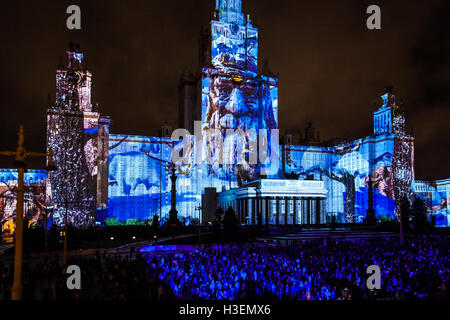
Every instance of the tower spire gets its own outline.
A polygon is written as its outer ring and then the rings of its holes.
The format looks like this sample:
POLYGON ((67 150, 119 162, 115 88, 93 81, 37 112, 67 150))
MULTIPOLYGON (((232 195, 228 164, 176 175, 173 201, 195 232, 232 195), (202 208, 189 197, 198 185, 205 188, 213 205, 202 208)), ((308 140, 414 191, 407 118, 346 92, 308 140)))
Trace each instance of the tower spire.
POLYGON ((242 4, 241 0, 216 0, 216 10, 219 14, 219 20, 224 21, 222 22, 230 23, 234 22, 240 25, 243 25, 245 21, 245 17, 242 11, 242 4))
POLYGON ((241 13, 242 9, 242 7, 241 0, 216 0, 216 10, 231 11, 233 11, 241 13))

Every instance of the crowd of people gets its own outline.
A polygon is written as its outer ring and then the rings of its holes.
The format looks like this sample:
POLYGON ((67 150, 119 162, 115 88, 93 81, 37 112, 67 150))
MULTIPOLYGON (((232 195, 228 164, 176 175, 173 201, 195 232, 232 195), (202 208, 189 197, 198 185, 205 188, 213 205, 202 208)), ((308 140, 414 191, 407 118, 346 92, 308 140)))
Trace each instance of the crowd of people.
MULTIPOLYGON (((41 262, 23 264, 23 300, 66 300, 70 299, 91 300, 167 299, 171 297, 169 288, 166 288, 165 284, 156 282, 154 273, 150 278, 148 265, 145 259, 139 254, 105 255, 98 253, 94 256, 72 258, 68 261, 68 265, 76 265, 80 267, 81 275, 81 290, 68 290, 67 285, 68 274, 64 271, 62 262, 58 256, 41 262)), ((10 298, 13 276, 13 264, 6 265, 0 262, 0 300, 5 300, 10 298)))
MULTIPOLYGON (((66 285, 67 275, 58 257, 36 262, 25 262, 23 266, 23 299, 82 299, 115 300, 143 299, 228 300, 256 299, 319 300, 393 299, 450 298, 447 290, 450 279, 449 245, 447 238, 435 236, 424 236, 408 239, 404 245, 400 246, 397 239, 383 239, 379 238, 348 240, 337 240, 326 239, 288 244, 263 243, 204 247, 200 249, 187 251, 113 255, 98 254, 94 256, 73 258, 69 263, 78 265, 81 270, 81 290, 68 290, 66 285), (367 267, 375 264, 381 268, 381 290, 368 290, 366 283, 368 276, 367 267)), ((10 299, 13 276, 13 264, 0 263, 0 300, 10 299)))
POLYGON ((308 300, 402 299, 439 298, 446 297, 450 278, 449 246, 447 238, 431 237, 421 237, 409 240, 404 246, 399 246, 398 239, 360 239, 353 241, 310 241, 287 246, 267 244, 262 247, 257 245, 245 245, 152 256, 149 260, 150 269, 158 274, 160 280, 168 284, 177 298, 185 299, 228 300, 261 297, 279 299, 308 300), (381 290, 368 290, 366 281, 369 276, 367 267, 375 264, 381 268, 381 290))

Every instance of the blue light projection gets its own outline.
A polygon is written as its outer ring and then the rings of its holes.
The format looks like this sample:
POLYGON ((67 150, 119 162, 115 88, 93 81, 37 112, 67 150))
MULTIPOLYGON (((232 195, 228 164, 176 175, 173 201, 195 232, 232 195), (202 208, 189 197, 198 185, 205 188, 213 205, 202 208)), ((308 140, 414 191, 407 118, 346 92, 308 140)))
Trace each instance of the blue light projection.
POLYGON ((243 26, 235 22, 229 23, 219 21, 212 21, 212 62, 215 68, 222 69, 229 69, 229 68, 249 71, 256 74, 257 70, 258 42, 258 34, 257 29, 252 27, 250 23, 243 26))
MULTIPOLYGON (((163 223, 167 218, 170 208, 170 167, 172 163, 173 142, 168 138, 114 135, 110 135, 109 144, 109 182, 108 195, 109 201, 107 214, 102 217, 104 221, 109 218, 116 218, 121 222, 136 220, 144 221, 152 218, 156 214, 163 223)), ((177 208, 181 216, 187 217, 194 214, 196 205, 201 199, 197 196, 199 189, 194 178, 195 170, 182 172, 187 169, 179 165, 177 172, 178 176, 177 185, 177 208)))
POLYGON ((168 194, 169 187, 166 171, 170 160, 171 152, 170 142, 164 139, 149 137, 125 136, 121 135, 110 135, 109 144, 109 163, 108 214, 108 218, 112 217, 117 218, 121 221, 125 221, 130 219, 145 220, 149 219, 155 215, 159 215, 163 210, 168 212, 170 205, 168 194))
POLYGON ((211 53, 212 63, 214 68, 228 72, 238 70, 245 73, 252 73, 256 75, 257 71, 258 49, 258 30, 252 26, 249 15, 246 20, 242 11, 241 1, 230 1, 232 2, 218 0, 216 4, 216 19, 211 22, 211 53))
POLYGON ((260 129, 268 129, 266 140, 270 141, 270 130, 278 128, 278 88, 277 79, 266 77, 243 77, 235 75, 225 75, 216 69, 204 69, 202 85, 202 121, 204 154, 210 154, 210 157, 206 159, 204 171, 204 179, 210 181, 209 187, 216 187, 220 188, 224 185, 234 184, 241 185, 246 182, 258 179, 260 166, 249 162, 250 152, 258 152, 250 147, 252 142, 256 143, 260 129), (223 137, 224 149, 231 152, 224 152, 228 160, 225 165, 218 163, 219 153, 216 149, 214 141, 223 137), (244 150, 242 155, 236 152, 241 136, 238 130, 247 131, 244 150), (245 163, 240 162, 241 157, 245 163), (255 134, 247 133, 252 131, 255 134))
MULTIPOLYGON (((278 78, 257 74, 258 46, 258 31, 241 12, 241 1, 217 1, 215 18, 211 23, 211 63, 213 68, 203 68, 201 82, 202 164, 193 164, 192 149, 188 151, 187 159, 182 165, 178 164, 177 203, 180 216, 189 217, 194 214, 204 188, 215 188, 219 191, 231 189, 260 178, 260 170, 271 163, 252 164, 248 162, 252 143, 258 138, 258 134, 245 136, 243 152, 237 153, 240 136, 237 130, 251 130, 268 129, 266 141, 270 141, 270 129, 278 129, 278 78), (224 140, 222 156, 215 144, 218 139, 224 140), (219 156, 231 157, 227 163, 219 162, 219 156), (238 155, 245 160, 236 165, 238 155)), ((280 159, 276 172, 267 178, 283 178, 283 173, 296 172, 302 180, 313 174, 315 180, 323 180, 328 193, 326 204, 327 222, 334 215, 338 221, 351 223, 364 221, 368 207, 368 181, 371 174, 373 183, 374 208, 378 221, 388 221, 396 218, 396 199, 406 194, 413 176, 412 144, 408 141, 409 137, 403 132, 404 118, 399 114, 394 95, 389 91, 382 96, 383 105, 374 113, 374 135, 361 139, 330 147, 304 146, 288 146, 288 160, 280 159), (401 188, 394 185, 404 175, 409 177, 401 188), (407 154, 403 158, 399 156, 404 150, 407 154)), ((157 138, 143 138, 147 142, 125 143, 123 147, 112 148, 110 156, 110 214, 124 220, 131 218, 144 218, 156 214, 166 215, 170 207, 168 177, 161 168, 165 168, 171 154, 170 146, 160 155, 161 151, 156 147, 161 143, 157 138), (146 154, 143 149, 150 150, 152 154, 146 154)))
MULTIPOLYGON (((226 2, 222 1, 217 1, 216 9, 218 13, 218 20, 211 21, 212 51, 211 63, 215 67, 211 69, 204 68, 202 74, 202 129, 204 154, 208 155, 202 168, 202 187, 214 187, 220 190, 238 186, 250 181, 259 179, 261 168, 270 168, 272 164, 267 161, 260 163, 252 163, 249 159, 252 152, 258 153, 255 147, 261 129, 267 130, 266 141, 270 141, 272 129, 278 129, 278 78, 257 75, 258 45, 258 30, 253 27, 249 18, 245 19, 241 11, 241 1, 226 2), (216 148, 217 139, 223 139, 225 152, 221 154, 216 148), (240 130, 247 131, 244 139, 240 130), (222 155, 226 161, 218 161, 222 155), (242 144, 243 152, 239 149, 242 144)), ((275 151, 268 146, 268 157, 275 151)))
MULTIPOLYGON (((24 200, 25 204, 24 209, 24 217, 33 220, 34 222, 38 222, 40 214, 45 212, 46 201, 45 196, 45 187, 47 175, 46 170, 27 170, 24 175, 24 188, 25 186, 24 200)), ((16 198, 18 179, 18 173, 16 169, 0 169, 0 228, 6 222, 14 219, 16 207, 16 198)))
POLYGON ((425 202, 427 208, 430 221, 434 221, 435 225, 439 227, 445 227, 450 226, 450 179, 446 179, 444 180, 439 180, 431 182, 419 181, 415 181, 414 185, 415 193, 417 196, 425 202))
MULTIPOLYGON (((271 146, 271 130, 278 129, 278 79, 272 75, 258 74, 258 30, 252 25, 249 16, 244 16, 240 0, 217 0, 215 16, 211 23, 210 67, 201 69, 201 96, 201 138, 196 142, 193 136, 186 135, 190 148, 183 150, 184 161, 176 163, 177 183, 177 208, 180 220, 190 225, 198 217, 203 191, 207 188, 215 188, 219 192, 241 186, 264 177, 271 179, 284 179, 289 173, 297 173, 301 180, 309 179, 322 180, 327 193, 325 209, 328 223, 333 215, 339 222, 363 222, 368 208, 368 176, 372 177, 375 216, 380 222, 398 218, 398 201, 406 196, 411 201, 411 185, 414 180, 414 146, 412 137, 407 134, 405 120, 390 88, 381 96, 382 104, 373 117, 374 135, 337 145, 319 146, 271 146), (249 160, 256 144, 261 151, 261 138, 268 146, 267 160, 256 164, 249 160), (196 163, 198 149, 196 143, 201 143, 201 164, 196 163), (222 153, 215 142, 223 140, 222 153), (264 175, 265 169, 275 167, 275 171, 264 175)), ((77 206, 70 210, 69 221, 81 226, 91 221, 91 211, 97 209, 97 219, 104 222, 111 218, 123 223, 148 220, 157 214, 162 224, 168 218, 170 207, 170 169, 173 154, 182 149, 181 142, 165 138, 109 134, 109 120, 103 119, 93 110, 90 102, 91 74, 82 70, 82 54, 69 52, 69 67, 57 71, 57 106, 48 112, 48 147, 52 147, 60 169, 51 173, 47 185, 48 196, 58 207, 54 213, 56 224, 62 224, 64 209, 62 205, 67 195, 77 206), (66 99, 73 95, 80 99, 66 99)), ((426 200, 430 216, 435 216, 437 226, 450 226, 448 205, 450 201, 449 182, 445 180, 429 184, 416 182, 416 194, 426 200)), ((2 185, 15 179, 13 173, 0 171, 0 191, 3 196, 12 191, 2 185)), ((0 212, 12 204, 5 204, 9 198, 5 195, 0 201, 0 212)), ((269 220, 274 223, 273 214, 269 220)))
POLYGON ((326 203, 326 210, 329 221, 333 215, 337 217, 337 221, 344 222, 362 222, 365 217, 368 206, 368 175, 372 175, 374 190, 374 207, 378 220, 394 220, 395 201, 391 165, 394 142, 393 136, 381 136, 376 138, 369 137, 334 147, 294 146, 289 146, 289 160, 286 166, 286 171, 300 174, 300 179, 306 179, 308 175, 313 175, 315 180, 324 180, 326 189, 329 191, 326 203))

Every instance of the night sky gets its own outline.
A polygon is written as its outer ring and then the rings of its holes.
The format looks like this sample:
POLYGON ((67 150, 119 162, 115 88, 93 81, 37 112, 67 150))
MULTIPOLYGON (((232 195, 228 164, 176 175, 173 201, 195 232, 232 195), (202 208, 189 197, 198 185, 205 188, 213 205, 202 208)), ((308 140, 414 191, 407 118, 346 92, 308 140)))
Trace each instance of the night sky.
MULTIPOLYGON (((336 137, 353 139, 364 137, 372 133, 372 112, 381 102, 380 96, 385 86, 392 85, 398 101, 403 100, 408 124, 415 138, 415 157, 416 179, 450 178, 450 131, 448 123, 450 114, 450 25, 450 0, 393 1, 283 0, 243 0, 243 8, 259 29, 259 54, 260 68, 267 57, 272 72, 279 74, 280 130, 300 130, 308 120, 319 130, 323 141, 336 137), (366 8, 372 4, 380 5, 382 12, 382 31, 371 31, 366 28, 366 8)), ((0 16, 1 43, 0 52, 0 106, 0 150, 15 149, 16 133, 20 122, 24 123, 28 150, 45 151, 45 112, 49 104, 48 93, 53 104, 55 97, 55 70, 70 41, 79 42, 93 76, 93 102, 99 102, 101 114, 112 116, 112 133, 153 135, 166 119, 174 128, 178 123, 178 79, 183 70, 198 71, 198 37, 201 26, 207 26, 216 0, 156 0, 42 1, 9 1, 2 4, 0 16), (81 31, 66 30, 66 7, 72 4, 80 5, 82 13, 81 31)), ((3 158, 0 164, 6 165, 3 158)))

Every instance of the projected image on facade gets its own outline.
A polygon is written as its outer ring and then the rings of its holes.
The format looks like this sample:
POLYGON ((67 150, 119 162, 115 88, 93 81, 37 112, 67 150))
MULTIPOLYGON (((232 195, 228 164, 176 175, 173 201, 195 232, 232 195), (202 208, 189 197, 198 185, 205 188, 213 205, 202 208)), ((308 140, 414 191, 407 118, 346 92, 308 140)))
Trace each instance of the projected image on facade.
MULTIPOLYGON (((108 207, 107 213, 103 215, 102 220, 107 223, 116 218, 120 223, 127 223, 131 224, 151 220, 156 214, 162 222, 167 220, 171 205, 170 195, 170 178, 172 162, 172 155, 174 144, 169 138, 147 137, 119 135, 109 135, 109 168, 108 207)), ((187 217, 192 215, 199 200, 197 196, 198 188, 195 177, 197 171, 187 162, 177 164, 177 207, 180 217, 187 217)), ((177 145, 178 141, 174 146, 177 151, 177 145)))
MULTIPOLYGON (((42 197, 52 209, 55 224, 63 227, 67 208, 69 225, 88 227, 97 222, 104 224, 138 224, 149 222, 156 214, 162 223, 168 220, 171 203, 171 167, 175 166, 176 182, 176 207, 180 220, 191 221, 213 216, 218 206, 235 209, 241 224, 282 224, 286 223, 313 224, 336 222, 345 223, 362 223, 372 208, 378 222, 399 220, 400 201, 405 199, 412 205, 416 195, 426 201, 429 218, 435 220, 437 226, 449 226, 450 183, 446 180, 427 182, 416 181, 414 170, 414 139, 408 131, 401 104, 397 103, 391 87, 385 88, 378 108, 373 113, 373 131, 361 139, 321 142, 319 136, 303 140, 297 145, 286 141, 280 148, 278 139, 279 85, 278 77, 269 70, 268 62, 258 71, 258 30, 242 12, 241 1, 217 0, 214 15, 207 32, 202 32, 200 57, 203 65, 196 73, 185 73, 180 82, 180 128, 189 128, 179 137, 169 138, 170 131, 158 137, 110 134, 110 119, 101 115, 97 104, 91 104, 92 74, 87 70, 84 57, 77 46, 72 43, 65 63, 56 70, 56 100, 47 110, 47 152, 52 148, 58 170, 48 172, 48 179, 42 178, 46 191, 38 200, 34 191, 25 196, 34 201, 35 212, 41 210, 42 197), (287 180, 303 180, 292 184, 300 187, 286 195, 287 180), (272 190, 262 197, 269 181, 272 186, 279 186, 280 190, 272 190), (182 160, 173 162, 173 156, 178 154, 182 160)), ((3 219, 10 219, 15 209, 15 177, 10 171, 0 173, 0 213, 3 219)), ((37 187, 42 182, 26 182, 37 187)))
POLYGON ((237 69, 249 71, 255 73, 257 72, 258 42, 258 31, 250 25, 240 25, 234 21, 230 23, 219 21, 212 21, 212 62, 214 67, 225 70, 233 69, 237 69))
POLYGON ((246 181, 251 181, 257 179, 259 174, 257 163, 250 163, 251 152, 258 153, 256 148, 259 130, 264 129, 268 130, 266 139, 270 142, 270 129, 277 129, 278 93, 276 80, 242 77, 238 75, 233 76, 221 74, 215 70, 204 69, 202 86, 202 118, 203 142, 204 154, 209 155, 208 164, 208 174, 213 174, 222 179, 236 179, 239 185, 246 181), (223 153, 216 140, 222 136, 224 142, 223 153), (225 161, 218 161, 222 156, 225 161))
POLYGON ((221 188, 239 185, 259 178, 261 167, 269 167, 274 164, 265 159, 254 159, 251 155, 258 155, 258 138, 262 139, 259 130, 265 129, 262 142, 259 146, 267 144, 267 158, 278 152, 278 146, 272 150, 270 143, 271 129, 278 129, 278 80, 273 77, 257 76, 258 48, 258 30, 252 26, 249 16, 245 18, 242 10, 240 1, 229 2, 217 1, 216 6, 215 20, 211 21, 211 63, 214 69, 202 69, 202 120, 203 154, 205 162, 203 173, 203 181, 207 186, 221 188))
POLYGON ((415 195, 425 202, 428 214, 429 221, 440 227, 450 225, 450 178, 445 180, 441 180, 429 182, 420 181, 416 181, 414 186, 415 188, 415 195))
POLYGON ((300 180, 312 175, 315 180, 323 180, 329 192, 326 210, 329 216, 335 216, 340 222, 362 222, 366 216, 366 211, 368 207, 368 186, 369 172, 372 176, 374 192, 374 207, 377 219, 385 221, 394 219, 394 213, 395 204, 393 190, 393 183, 391 167, 392 152, 384 152, 393 149, 393 138, 374 140, 368 138, 333 147, 314 147, 290 146, 289 153, 289 160, 286 166, 288 172, 294 172, 299 174, 300 180), (370 172, 370 163, 374 169, 370 172), (376 157, 371 159, 371 155, 376 157))
POLYGON ((171 143, 166 139, 147 137, 126 136, 118 135, 110 135, 109 143, 109 198, 108 217, 104 218, 117 218, 121 221, 126 221, 132 219, 140 220, 144 221, 151 218, 155 215, 168 212, 170 209, 169 181, 167 175, 168 168, 171 158, 171 143))
MULTIPOLYGON (((25 173, 24 180, 24 185, 25 189, 24 198, 24 218, 29 219, 29 224, 36 223, 40 223, 39 218, 43 215, 47 213, 46 206, 48 202, 45 196, 45 191, 46 171, 42 170, 29 170, 25 173)), ((18 183, 18 174, 16 169, 0 169, 0 225, 2 228, 6 222, 15 220, 17 187, 18 183)))
POLYGON ((58 163, 57 170, 49 173, 47 197, 56 205, 53 216, 56 224, 61 225, 65 224, 65 211, 68 207, 68 223, 78 226, 86 226, 92 224, 95 218, 94 214, 96 210, 97 202, 98 164, 99 124, 99 114, 95 112, 90 100, 91 80, 91 74, 85 68, 82 54, 77 52, 77 48, 73 47, 67 53, 67 66, 60 66, 56 75, 56 102, 54 106, 50 106, 47 113, 47 147, 53 150, 56 162, 58 163))
MULTIPOLYGON (((387 152, 375 159, 374 164, 375 162, 374 169, 372 172, 372 179, 374 191, 373 195, 374 197, 374 209, 376 218, 382 221, 393 221, 395 217, 394 213, 395 207, 394 184, 392 166, 391 166, 393 154, 387 152)), ((366 177, 365 184, 366 188, 368 185, 368 177, 366 177)))

